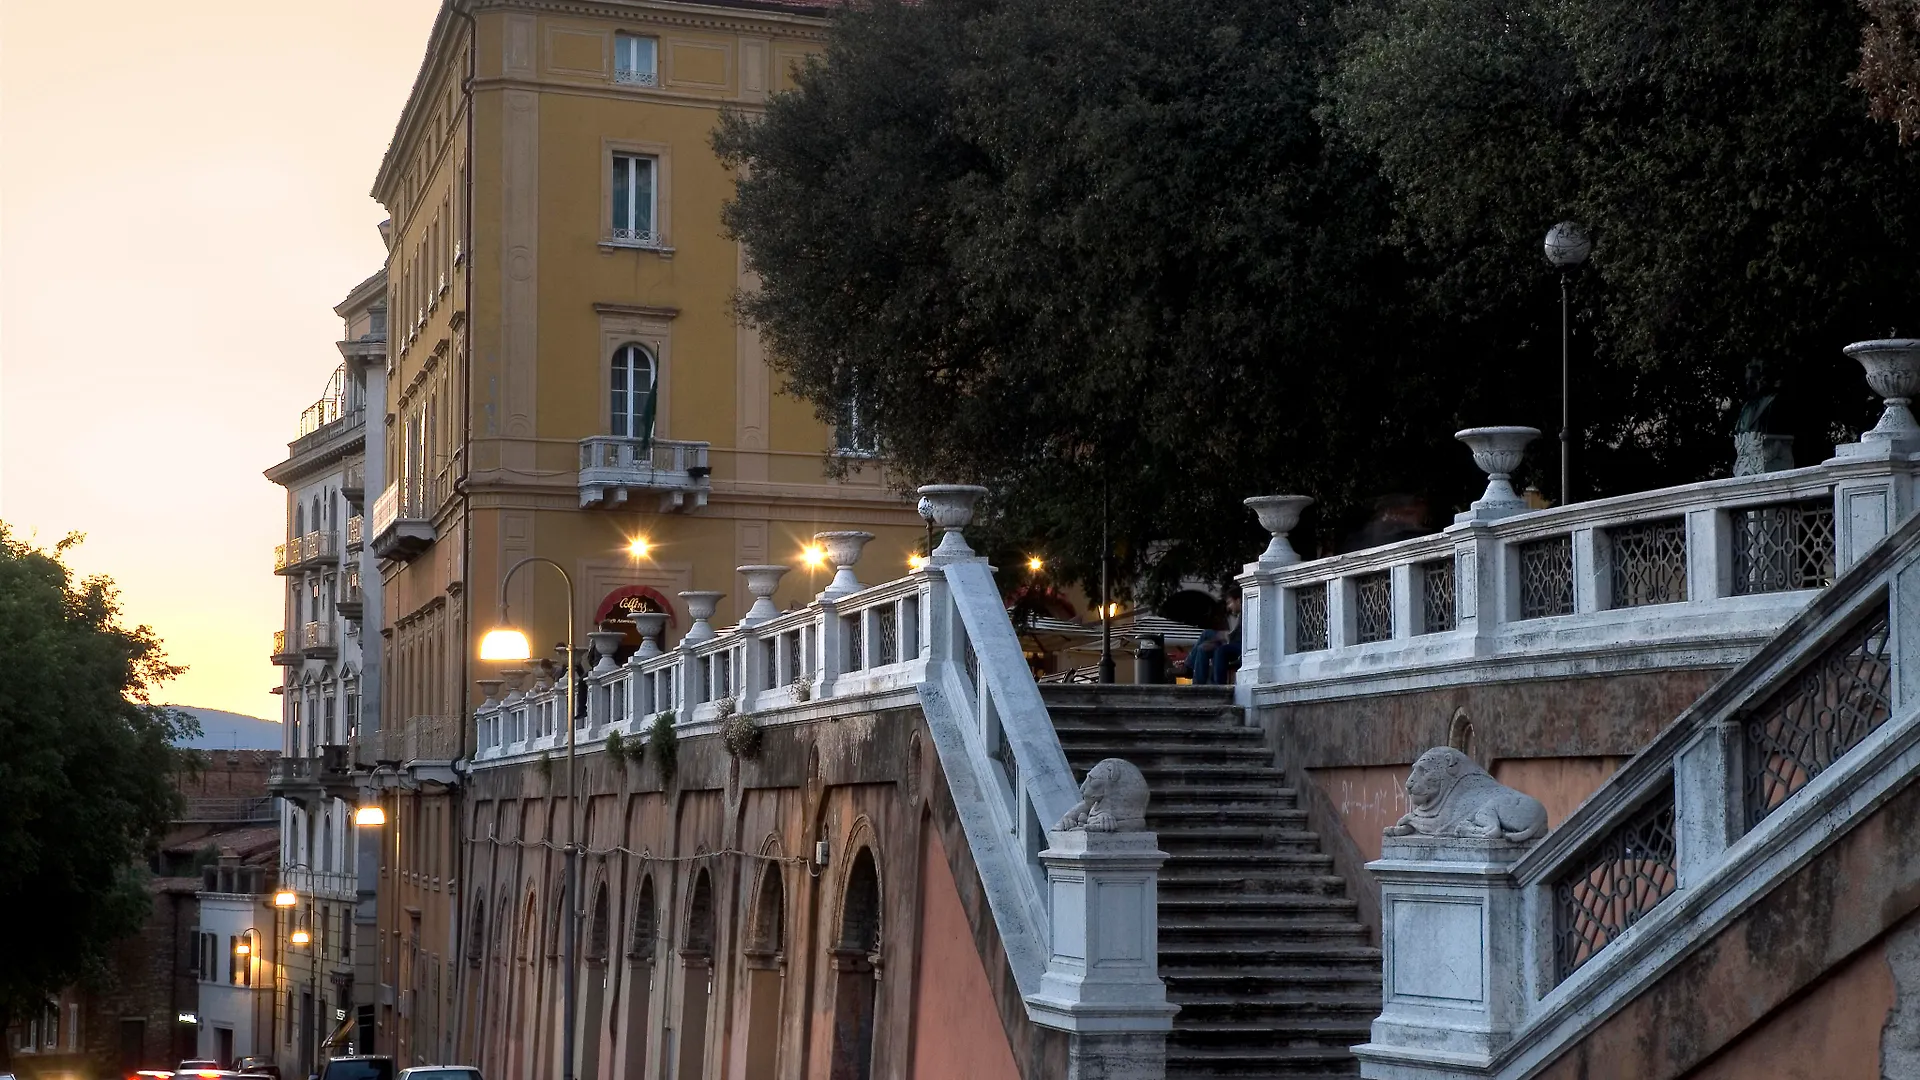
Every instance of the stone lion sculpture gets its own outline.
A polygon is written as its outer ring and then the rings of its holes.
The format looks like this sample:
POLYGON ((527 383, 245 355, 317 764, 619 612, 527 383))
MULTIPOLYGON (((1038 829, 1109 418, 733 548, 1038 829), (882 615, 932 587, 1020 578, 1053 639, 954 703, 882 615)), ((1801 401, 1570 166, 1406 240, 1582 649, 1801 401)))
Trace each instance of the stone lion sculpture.
POLYGON ((1532 797, 1501 784, 1460 750, 1439 746, 1424 753, 1413 766, 1405 787, 1412 809, 1395 824, 1383 830, 1387 836, 1420 836, 1528 841, 1547 835, 1548 821, 1544 806, 1532 797))
POLYGON ((1145 811, 1149 798, 1148 788, 1140 771, 1124 759, 1108 758, 1097 763, 1089 772, 1080 789, 1082 797, 1054 827, 1055 831, 1126 832, 1146 830, 1145 811))

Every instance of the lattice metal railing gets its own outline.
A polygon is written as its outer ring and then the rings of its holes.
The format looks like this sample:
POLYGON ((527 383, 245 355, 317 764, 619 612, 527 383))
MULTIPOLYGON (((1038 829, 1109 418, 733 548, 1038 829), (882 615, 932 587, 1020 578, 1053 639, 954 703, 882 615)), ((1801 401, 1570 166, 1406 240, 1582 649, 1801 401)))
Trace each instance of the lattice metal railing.
POLYGON ((1685 520, 1680 517, 1613 527, 1605 532, 1610 549, 1611 608, 1622 608, 1680 602, 1687 600, 1687 550, 1685 520))
POLYGON ((1891 716, 1888 610, 1884 602, 1815 660, 1742 717, 1744 745, 1744 795, 1747 828, 1751 829, 1878 727, 1891 716))
POLYGON ((1393 632, 1391 573, 1384 571, 1360 576, 1355 579, 1356 613, 1356 636, 1359 643, 1375 642, 1391 639, 1393 632))
POLYGON ((1456 594, 1454 562, 1451 558, 1421 563, 1416 569, 1422 585, 1422 633, 1434 633, 1454 630, 1456 626, 1456 594))
POLYGON ((1748 595, 1831 586, 1836 576, 1833 503, 1828 499, 1738 509, 1731 512, 1733 594, 1748 595))
POLYGON ((1324 582, 1292 589, 1295 608, 1295 651, 1301 652, 1323 650, 1329 648, 1327 586, 1324 582))
POLYGON ((1527 619, 1571 614, 1574 610, 1571 536, 1558 536, 1518 544, 1515 548, 1519 566, 1520 618, 1527 619))
POLYGON ((1657 797, 1602 837, 1576 864, 1577 869, 1555 881, 1553 888, 1555 983, 1565 979, 1672 894, 1678 885, 1674 794, 1670 783, 1657 797))
POLYGON ((886 604, 875 610, 876 627, 879 650, 878 665, 889 665, 897 662, 900 658, 898 624, 898 609, 892 604, 886 604))
POLYGON ((864 642, 864 612, 860 612, 843 617, 848 660, 846 669, 853 672, 866 668, 864 642))

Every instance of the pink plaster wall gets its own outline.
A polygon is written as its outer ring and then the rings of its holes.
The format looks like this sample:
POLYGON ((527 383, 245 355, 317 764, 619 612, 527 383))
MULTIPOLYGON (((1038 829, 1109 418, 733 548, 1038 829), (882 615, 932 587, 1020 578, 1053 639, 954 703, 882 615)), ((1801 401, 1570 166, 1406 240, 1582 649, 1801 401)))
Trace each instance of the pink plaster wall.
POLYGON ((1626 761, 1625 757, 1605 756, 1601 757, 1564 757, 1505 759, 1494 762, 1490 772, 1500 782, 1539 799, 1546 808, 1551 826, 1555 828, 1626 761))
POLYGON ((920 1080, 1021 1080, 989 983, 973 941, 970 927, 941 842, 935 830, 923 827, 921 861, 921 909, 912 1025, 913 1045, 910 1077, 920 1080))
POLYGON ((1858 953, 1821 982, 1750 1029, 1717 1056, 1687 1075, 1691 1080, 1881 1080, 1881 1031, 1895 1002, 1895 986, 1883 938, 1858 953))

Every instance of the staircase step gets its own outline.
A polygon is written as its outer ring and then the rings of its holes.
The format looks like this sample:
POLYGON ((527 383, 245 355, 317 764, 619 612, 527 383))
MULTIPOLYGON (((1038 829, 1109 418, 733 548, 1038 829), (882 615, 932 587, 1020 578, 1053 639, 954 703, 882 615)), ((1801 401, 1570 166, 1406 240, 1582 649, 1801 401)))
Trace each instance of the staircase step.
POLYGON ((1050 707, 1048 712, 1060 737, 1091 737, 1101 734, 1173 739, 1198 738, 1223 738, 1264 742, 1265 736, 1262 729, 1246 727, 1235 714, 1195 710, 1187 710, 1121 715, 1095 711, 1050 707))
POLYGON ((1193 969, 1203 965, 1221 968, 1299 965, 1303 964, 1326 965, 1348 964, 1371 965, 1377 977, 1381 954, 1378 948, 1361 944, 1336 944, 1313 941, 1212 945, 1179 945, 1171 948, 1163 942, 1160 957, 1162 969, 1193 969))
POLYGON ((1164 865, 1163 876, 1181 877, 1189 874, 1208 876, 1259 871, 1270 873, 1298 870, 1311 873, 1329 871, 1333 864, 1332 857, 1318 853, 1267 851, 1228 852, 1172 852, 1164 865))
POLYGON ((1176 854, 1206 851, 1257 849, 1318 852, 1320 840, 1319 835, 1311 830, 1286 828, 1278 826, 1265 827, 1236 822, 1232 823, 1182 823, 1157 830, 1160 846, 1176 854))
POLYGON ((1246 805, 1224 804, 1212 806, 1183 804, 1169 807, 1150 802, 1146 814, 1149 828, 1157 832, 1215 823, 1224 825, 1269 824, 1288 829, 1305 829, 1308 818, 1304 810, 1277 808, 1270 803, 1246 805))
POLYGON ((1186 917, 1190 914, 1216 914, 1227 917, 1246 917, 1264 915, 1275 918, 1297 918, 1313 916, 1354 919, 1358 904, 1342 896, 1332 896, 1309 893, 1286 893, 1217 895, 1201 898, 1185 895, 1168 896, 1163 893, 1159 899, 1159 914, 1162 919, 1186 917))
POLYGON ((1167 1076, 1172 1080, 1194 1077, 1285 1077, 1291 1080, 1319 1080, 1323 1078, 1359 1076, 1358 1062, 1347 1047, 1295 1048, 1252 1047, 1224 1049, 1177 1046, 1169 1039, 1167 1076))
POLYGON ((1209 897, 1260 896, 1280 894, 1315 894, 1345 897, 1346 881, 1337 875, 1314 873, 1268 874, 1226 874, 1215 872, 1175 877, 1162 875, 1159 882, 1159 895, 1163 901, 1170 897, 1209 897))
POLYGON ((1231 972, 1187 970, 1162 973, 1170 997, 1195 997, 1253 1001, 1270 996, 1307 995, 1326 1000, 1366 999, 1378 1006, 1382 992, 1382 979, 1379 971, 1351 965, 1324 967, 1308 965, 1271 965, 1231 972))
POLYGON ((1219 743, 1143 743, 1136 745, 1108 743, 1082 745, 1063 742, 1069 761, 1077 776, 1104 758, 1122 758, 1144 771, 1155 768, 1185 768, 1196 765, 1272 766, 1272 755, 1263 744, 1223 745, 1219 743))
POLYGON ((1297 802, 1297 792, 1293 788, 1264 784, 1222 783, 1180 787, 1165 785, 1151 792, 1149 810, 1178 808, 1195 809, 1208 806, 1227 805, 1274 805, 1283 809, 1293 809, 1297 802))

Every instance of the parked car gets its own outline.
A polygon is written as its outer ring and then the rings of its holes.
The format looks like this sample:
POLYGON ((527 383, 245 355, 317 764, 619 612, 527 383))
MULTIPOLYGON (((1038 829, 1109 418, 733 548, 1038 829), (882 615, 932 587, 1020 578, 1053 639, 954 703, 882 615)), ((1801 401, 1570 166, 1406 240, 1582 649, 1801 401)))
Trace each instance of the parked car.
POLYGON ((240 1056, 233 1065, 233 1072, 270 1077, 274 1080, 281 1080, 282 1074, 280 1068, 271 1058, 257 1055, 240 1056))
POLYGON ((395 1080, 395 1069, 393 1059, 389 1057, 366 1055, 331 1058, 324 1063, 318 1075, 318 1080, 395 1080))
POLYGON ((472 1066, 431 1065, 406 1068, 399 1075, 399 1080, 483 1080, 480 1070, 472 1066))
POLYGON ((180 1062, 172 1075, 178 1080, 212 1080, 232 1075, 219 1062, 208 1059, 188 1059, 180 1062))

